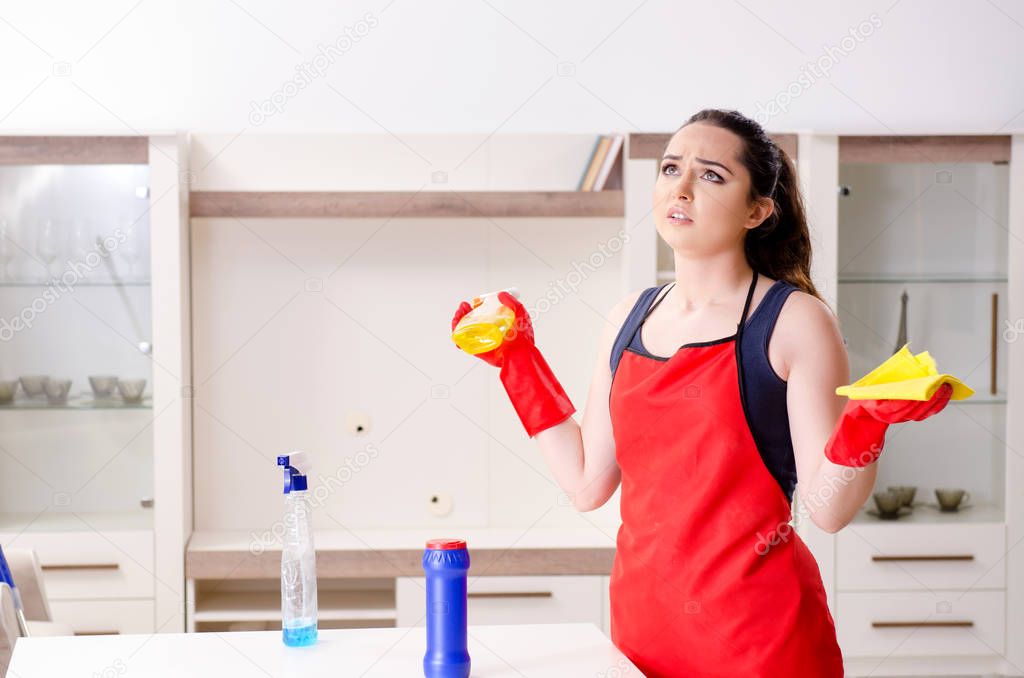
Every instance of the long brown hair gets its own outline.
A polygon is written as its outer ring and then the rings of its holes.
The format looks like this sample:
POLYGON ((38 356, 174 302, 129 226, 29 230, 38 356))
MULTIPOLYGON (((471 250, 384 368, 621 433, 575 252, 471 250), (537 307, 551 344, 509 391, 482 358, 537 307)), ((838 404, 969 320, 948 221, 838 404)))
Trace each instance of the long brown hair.
POLYGON ((703 109, 690 117, 679 129, 696 122, 714 125, 732 132, 742 139, 744 149, 739 159, 747 169, 751 178, 750 202, 761 197, 771 197, 776 205, 772 213, 760 226, 748 231, 744 241, 746 259, 753 270, 772 278, 784 280, 823 301, 810 278, 811 244, 803 201, 792 162, 757 122, 734 110, 703 109))

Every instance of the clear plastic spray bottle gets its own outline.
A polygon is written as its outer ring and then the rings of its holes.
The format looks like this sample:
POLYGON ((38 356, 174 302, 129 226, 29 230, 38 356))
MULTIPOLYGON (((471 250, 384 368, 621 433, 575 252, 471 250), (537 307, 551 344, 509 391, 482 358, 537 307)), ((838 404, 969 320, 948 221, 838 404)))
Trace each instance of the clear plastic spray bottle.
POLYGON ((307 495, 307 475, 311 468, 305 452, 293 452, 287 455, 278 456, 277 465, 284 467, 284 483, 285 507, 281 570, 281 589, 283 642, 290 646, 304 646, 314 644, 317 639, 317 584, 311 508, 307 495))

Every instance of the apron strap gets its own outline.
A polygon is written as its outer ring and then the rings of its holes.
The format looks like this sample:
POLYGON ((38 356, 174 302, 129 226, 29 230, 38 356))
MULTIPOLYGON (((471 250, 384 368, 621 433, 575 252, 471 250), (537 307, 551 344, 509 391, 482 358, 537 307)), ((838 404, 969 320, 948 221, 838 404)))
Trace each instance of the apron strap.
POLYGON ((647 310, 641 318, 639 322, 637 331, 639 331, 639 326, 642 325, 647 318, 654 310, 667 296, 668 292, 675 284, 675 282, 667 284, 659 293, 664 290, 664 294, 657 298, 651 306, 647 310))
POLYGON ((754 270, 742 313, 740 321, 737 327, 737 345, 742 337, 743 326, 745 325, 752 299, 755 290, 758 277, 758 272, 754 270))

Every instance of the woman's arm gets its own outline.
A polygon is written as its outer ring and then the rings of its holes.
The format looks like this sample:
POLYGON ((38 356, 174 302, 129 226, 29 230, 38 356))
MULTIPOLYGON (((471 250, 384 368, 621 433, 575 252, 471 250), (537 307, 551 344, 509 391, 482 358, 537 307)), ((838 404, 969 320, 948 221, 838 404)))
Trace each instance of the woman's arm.
POLYGON ((858 468, 834 464, 826 458, 824 450, 844 408, 846 398, 835 394, 836 387, 849 383, 849 362, 836 317, 822 301, 798 290, 788 298, 779 317, 771 344, 788 369, 787 390, 787 406, 798 477, 797 489, 801 502, 801 511, 823 530, 833 534, 850 522, 872 493, 877 475, 877 463, 858 468))
POLYGON ((598 343, 597 357, 589 390, 581 428, 572 417, 537 434, 535 440, 556 481, 571 499, 575 508, 580 511, 591 511, 605 504, 618 487, 621 478, 615 455, 615 447, 609 409, 609 397, 612 378, 610 367, 611 348, 618 331, 639 295, 635 292, 615 306, 609 313, 598 343))

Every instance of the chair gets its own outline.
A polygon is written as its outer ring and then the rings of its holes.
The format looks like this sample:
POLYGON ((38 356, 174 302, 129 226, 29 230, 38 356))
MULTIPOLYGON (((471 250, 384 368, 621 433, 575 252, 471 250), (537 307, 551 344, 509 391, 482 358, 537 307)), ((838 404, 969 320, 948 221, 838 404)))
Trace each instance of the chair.
POLYGON ((32 621, 49 622, 53 620, 45 590, 40 562, 34 550, 27 548, 5 548, 5 552, 10 570, 21 599, 23 610, 26 620, 32 621))
POLYGON ((5 583, 0 583, 0 677, 6 676, 16 642, 19 636, 19 630, 16 609, 12 589, 5 583))
POLYGON ((9 568, 20 598, 29 636, 50 636, 73 635, 73 628, 66 624, 53 621, 45 589, 40 562, 34 550, 26 548, 8 548, 4 550, 9 568))

